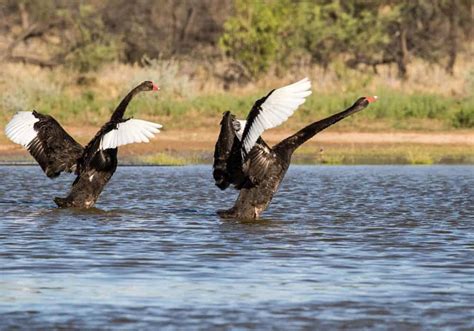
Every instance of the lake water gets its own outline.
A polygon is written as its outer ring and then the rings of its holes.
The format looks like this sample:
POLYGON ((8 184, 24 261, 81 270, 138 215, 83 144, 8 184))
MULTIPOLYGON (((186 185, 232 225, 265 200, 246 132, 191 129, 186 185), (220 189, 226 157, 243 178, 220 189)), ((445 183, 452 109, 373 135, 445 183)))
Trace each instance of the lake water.
POLYGON ((65 196, 74 177, 66 175, 52 181, 45 177, 38 166, 2 166, 0 173, 0 329, 7 329, 203 329, 311 330, 316 329, 474 329, 474 166, 292 166, 283 184, 262 220, 253 222, 219 220, 214 210, 230 207, 236 197, 237 191, 220 191, 212 183, 210 166, 169 167, 120 167, 100 198, 95 210, 57 210, 52 201, 53 196, 65 196))

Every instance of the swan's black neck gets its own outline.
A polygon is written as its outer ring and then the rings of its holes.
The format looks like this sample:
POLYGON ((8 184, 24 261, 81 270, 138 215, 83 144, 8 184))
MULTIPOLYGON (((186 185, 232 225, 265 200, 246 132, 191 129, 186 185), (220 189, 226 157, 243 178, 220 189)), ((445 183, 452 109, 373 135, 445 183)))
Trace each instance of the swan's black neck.
POLYGON ((128 106, 128 105, 135 95, 142 91, 143 91, 143 87, 144 86, 140 85, 130 91, 123 99, 117 107, 113 113, 110 121, 118 121, 122 119, 126 110, 128 106))
POLYGON ((287 154, 291 155, 296 149, 308 140, 315 136, 315 135, 343 119, 354 114, 355 113, 360 111, 367 107, 369 103, 365 98, 360 98, 350 107, 343 111, 319 121, 313 123, 309 125, 274 146, 274 150, 278 151, 281 154, 287 154))

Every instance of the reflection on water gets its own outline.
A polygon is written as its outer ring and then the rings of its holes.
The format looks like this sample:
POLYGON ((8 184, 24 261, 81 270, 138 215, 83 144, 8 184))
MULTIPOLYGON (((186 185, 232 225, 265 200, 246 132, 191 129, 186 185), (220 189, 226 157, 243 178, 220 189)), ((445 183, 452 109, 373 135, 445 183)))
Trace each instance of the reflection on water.
POLYGON ((254 222, 224 221, 215 217, 215 210, 230 207, 237 196, 235 191, 221 192, 212 184, 210 167, 205 166, 179 167, 120 167, 94 210, 60 210, 54 208, 53 197, 66 195, 73 177, 65 176, 53 181, 46 178, 38 167, 13 167, 0 167, 0 328, 59 328, 96 329, 213 328, 268 329, 357 328, 430 329, 443 327, 473 329, 474 323, 472 312, 474 299, 474 168, 467 166, 412 167, 408 166, 292 166, 279 192, 262 220, 254 222))

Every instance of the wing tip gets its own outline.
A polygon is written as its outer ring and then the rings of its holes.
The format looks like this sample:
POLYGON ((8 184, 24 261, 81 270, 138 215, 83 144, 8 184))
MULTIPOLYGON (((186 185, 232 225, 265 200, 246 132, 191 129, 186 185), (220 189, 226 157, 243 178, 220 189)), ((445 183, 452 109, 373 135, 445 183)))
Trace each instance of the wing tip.
POLYGON ((10 139, 13 142, 21 145, 25 147, 28 147, 32 140, 37 136, 37 132, 34 128, 34 124, 40 120, 35 116, 33 111, 18 111, 7 124, 4 130, 6 137, 10 139))

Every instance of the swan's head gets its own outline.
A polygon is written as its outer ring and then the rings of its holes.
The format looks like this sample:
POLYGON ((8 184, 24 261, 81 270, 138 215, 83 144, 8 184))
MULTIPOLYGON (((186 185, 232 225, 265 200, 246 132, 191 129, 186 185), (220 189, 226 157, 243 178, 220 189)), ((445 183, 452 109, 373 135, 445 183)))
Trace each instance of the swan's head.
POLYGON ((354 104, 355 107, 360 106, 365 107, 369 105, 369 104, 374 102, 377 101, 378 97, 376 96, 369 96, 365 97, 360 97, 354 104))
POLYGON ((365 98, 369 103, 373 103, 373 102, 377 101, 378 97, 379 96, 368 96, 370 97, 365 97, 365 98))
POLYGON ((245 128, 246 122, 245 120, 240 120, 236 119, 235 115, 234 115, 229 111, 227 111, 223 113, 223 118, 221 122, 221 126, 225 123, 231 123, 233 129, 236 135, 239 140, 241 139, 243 132, 245 128))
POLYGON ((140 89, 143 91, 158 91, 159 89, 159 87, 151 81, 145 81, 139 85, 140 89))
POLYGON ((232 122, 232 125, 235 132, 237 132, 241 130, 242 124, 241 126, 241 121, 234 118, 232 122))
POLYGON ((232 124, 235 132, 238 139, 241 140, 243 133, 244 130, 246 125, 246 121, 244 120, 239 120, 235 119, 232 124))

